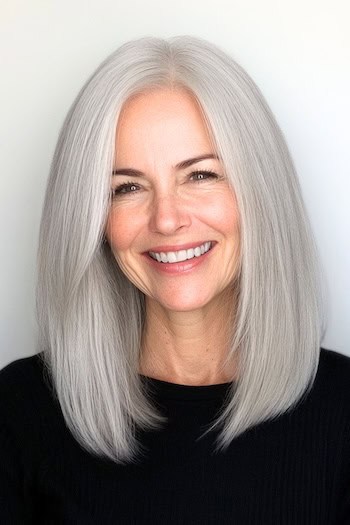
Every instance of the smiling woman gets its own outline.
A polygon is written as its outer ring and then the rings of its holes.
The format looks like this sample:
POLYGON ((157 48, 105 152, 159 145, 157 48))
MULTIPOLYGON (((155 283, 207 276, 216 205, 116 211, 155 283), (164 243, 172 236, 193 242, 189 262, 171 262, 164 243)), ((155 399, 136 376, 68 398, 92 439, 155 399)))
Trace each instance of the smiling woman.
POLYGON ((40 230, 37 301, 40 337, 37 355, 12 363, 0 372, 0 512, 3 523, 110 524, 207 524, 322 525, 350 523, 350 358, 321 348, 323 318, 317 254, 294 167, 282 134, 261 93, 245 71, 227 54, 207 41, 187 35, 165 39, 147 37, 125 43, 102 64, 83 87, 68 114, 58 141, 47 189, 40 230))

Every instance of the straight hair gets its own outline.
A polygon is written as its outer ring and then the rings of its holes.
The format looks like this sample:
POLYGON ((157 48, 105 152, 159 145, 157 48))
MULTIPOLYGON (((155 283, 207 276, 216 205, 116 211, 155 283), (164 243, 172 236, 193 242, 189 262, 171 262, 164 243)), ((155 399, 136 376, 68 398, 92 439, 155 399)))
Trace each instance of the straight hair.
POLYGON ((310 391, 317 372, 323 328, 323 313, 320 268, 317 252, 293 163, 281 131, 259 89, 243 69, 222 49, 203 39, 191 36, 176 36, 167 39, 144 37, 127 42, 105 60, 82 88, 65 119, 55 151, 45 197, 40 230, 38 258, 37 308, 39 331, 38 350, 41 354, 68 427, 80 445, 92 454, 123 464, 137 461, 144 451, 136 432, 162 429, 168 420, 155 407, 138 371, 142 333, 145 320, 145 297, 123 274, 104 239, 104 232, 110 204, 110 186, 115 154, 116 125, 123 105, 133 96, 151 89, 163 88, 186 89, 199 104, 213 144, 236 196, 240 218, 240 250, 238 292, 231 300, 237 302, 232 336, 228 344, 227 363, 239 353, 239 373, 218 416, 201 436, 216 429, 215 453, 223 452, 234 439, 259 423, 274 419, 292 409, 310 391))

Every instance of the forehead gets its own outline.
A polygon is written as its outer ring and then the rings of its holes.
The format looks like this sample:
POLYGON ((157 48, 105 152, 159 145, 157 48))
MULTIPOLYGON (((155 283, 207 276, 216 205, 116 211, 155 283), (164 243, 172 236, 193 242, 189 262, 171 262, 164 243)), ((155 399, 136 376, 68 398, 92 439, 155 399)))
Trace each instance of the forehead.
POLYGON ((207 147, 211 139, 200 107, 194 96, 183 88, 157 88, 140 93, 130 98, 122 108, 117 126, 116 145, 122 148, 133 142, 134 148, 142 143, 152 144, 172 141, 174 145, 186 141, 191 145, 201 142, 203 147, 207 147))
POLYGON ((180 87, 156 87, 152 88, 149 88, 130 97, 123 105, 121 111, 120 119, 133 116, 137 113, 143 112, 147 112, 155 114, 158 111, 167 111, 170 113, 179 109, 180 106, 194 113, 200 113, 200 107, 194 95, 187 89, 180 87))
POLYGON ((196 154, 201 155, 209 152, 212 148, 210 137, 200 106, 193 95, 183 88, 158 88, 143 92, 133 96, 124 104, 117 124, 116 143, 116 157, 128 155, 136 152, 144 157, 149 157, 156 155, 168 155, 172 152, 175 157, 196 154))

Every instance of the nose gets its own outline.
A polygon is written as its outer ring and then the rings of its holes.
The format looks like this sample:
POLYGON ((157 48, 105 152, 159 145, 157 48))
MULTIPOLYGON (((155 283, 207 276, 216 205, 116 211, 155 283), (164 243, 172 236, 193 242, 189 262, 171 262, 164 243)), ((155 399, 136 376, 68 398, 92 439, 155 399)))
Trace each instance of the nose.
POLYGON ((150 215, 150 223, 149 225, 152 232, 156 233, 160 233, 164 235, 170 235, 175 233, 182 228, 187 227, 191 224, 191 219, 189 210, 185 208, 184 204, 179 197, 174 194, 168 194, 154 198, 150 215))

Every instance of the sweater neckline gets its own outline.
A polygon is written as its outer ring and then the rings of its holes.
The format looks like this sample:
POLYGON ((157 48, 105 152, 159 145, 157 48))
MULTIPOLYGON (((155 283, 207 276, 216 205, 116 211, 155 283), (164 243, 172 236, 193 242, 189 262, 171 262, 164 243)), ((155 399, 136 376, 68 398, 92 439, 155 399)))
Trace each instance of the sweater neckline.
POLYGON ((234 386, 234 381, 230 382, 207 385, 186 385, 165 381, 140 374, 139 374, 143 383, 147 385, 150 389, 157 397, 169 399, 186 400, 213 399, 221 399, 226 395, 230 388, 234 386))

